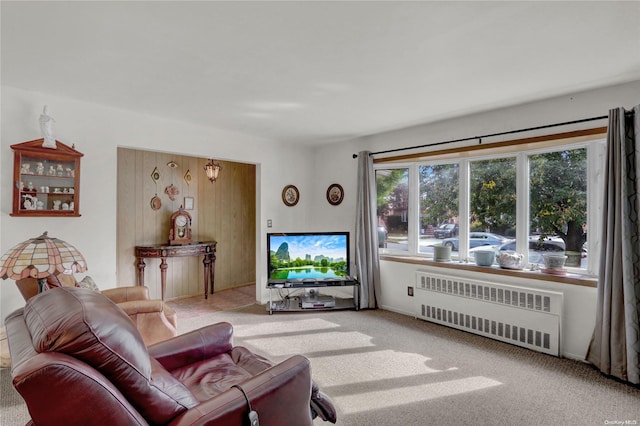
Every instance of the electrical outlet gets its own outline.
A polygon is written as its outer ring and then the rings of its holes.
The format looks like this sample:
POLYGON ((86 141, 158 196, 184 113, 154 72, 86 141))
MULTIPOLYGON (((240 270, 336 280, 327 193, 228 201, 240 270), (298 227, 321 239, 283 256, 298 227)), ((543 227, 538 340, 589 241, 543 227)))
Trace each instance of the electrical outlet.
POLYGON ((407 292, 408 296, 413 297, 414 295, 414 290, 413 286, 408 286, 407 288, 407 292))

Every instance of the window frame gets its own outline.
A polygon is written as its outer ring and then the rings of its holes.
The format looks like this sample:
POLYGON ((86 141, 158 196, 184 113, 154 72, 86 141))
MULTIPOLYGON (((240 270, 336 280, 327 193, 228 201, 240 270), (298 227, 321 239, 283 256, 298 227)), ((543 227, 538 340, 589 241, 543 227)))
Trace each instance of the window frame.
MULTIPOLYGON (((571 272, 584 277, 592 278, 597 277, 600 253, 598 241, 600 237, 604 187, 597 177, 602 176, 606 151, 606 127, 596 128, 486 144, 475 146, 467 146, 406 155, 374 159, 374 170, 383 169, 408 169, 409 201, 408 250, 380 249, 380 257, 410 257, 422 260, 432 260, 432 254, 420 253, 420 190, 419 167, 425 165, 457 163, 459 168, 459 239, 458 264, 468 264, 469 254, 470 177, 470 165, 472 161, 510 157, 514 157, 516 162, 516 250, 521 253, 528 259, 528 246, 530 219, 529 206, 529 155, 572 149, 587 148, 587 230, 589 241, 589 252, 585 269, 574 268, 571 272), (526 197, 518 196, 526 193, 526 197)), ((484 268, 483 271, 491 272, 492 268, 484 268)))

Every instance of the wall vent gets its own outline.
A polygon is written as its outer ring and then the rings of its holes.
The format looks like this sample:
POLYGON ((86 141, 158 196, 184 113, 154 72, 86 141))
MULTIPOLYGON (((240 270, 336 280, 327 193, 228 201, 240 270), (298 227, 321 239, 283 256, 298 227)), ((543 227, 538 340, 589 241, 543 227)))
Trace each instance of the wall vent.
POLYGON ((563 293, 460 278, 421 272, 417 272, 416 289, 417 317, 429 321, 470 332, 556 356, 561 355, 561 325, 563 298, 563 293))

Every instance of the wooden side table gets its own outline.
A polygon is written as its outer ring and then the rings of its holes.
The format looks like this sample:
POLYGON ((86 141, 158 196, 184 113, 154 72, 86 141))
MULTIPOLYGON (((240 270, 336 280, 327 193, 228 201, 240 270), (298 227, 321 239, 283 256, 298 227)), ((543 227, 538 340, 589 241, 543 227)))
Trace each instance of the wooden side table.
POLYGON ((144 261, 145 258, 160 258, 161 262, 159 267, 161 271, 161 287, 162 299, 164 302, 166 287, 166 270, 168 269, 167 258, 175 257, 196 256, 203 255, 204 275, 204 296, 207 300, 209 292, 213 295, 214 291, 215 265, 217 241, 211 241, 180 245, 167 245, 135 246, 135 254, 138 260, 138 285, 144 285, 144 270, 146 265, 144 261))

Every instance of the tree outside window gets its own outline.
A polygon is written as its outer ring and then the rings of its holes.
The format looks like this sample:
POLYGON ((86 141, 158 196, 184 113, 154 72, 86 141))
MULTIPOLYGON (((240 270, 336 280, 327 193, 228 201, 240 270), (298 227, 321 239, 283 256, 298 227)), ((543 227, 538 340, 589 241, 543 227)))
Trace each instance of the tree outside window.
POLYGON ((516 223, 516 161, 514 157, 474 161, 470 162, 470 231, 490 232, 514 238, 516 223))
POLYGON ((419 167, 420 191, 420 226, 422 230, 434 228, 444 223, 453 223, 458 219, 459 199, 459 164, 452 164, 426 165, 419 167))
POLYGON ((408 251, 408 224, 410 215, 409 210, 409 191, 408 168, 400 169, 380 169, 376 170, 377 203, 377 212, 379 232, 379 238, 385 234, 387 241, 382 247, 397 250, 408 251), (381 231, 381 227, 386 228, 381 231))
POLYGON ((564 240, 566 253, 581 253, 587 238, 586 230, 587 220, 587 148, 568 150, 539 154, 529 156, 530 170, 530 229, 539 234, 541 239, 556 236, 564 240))

